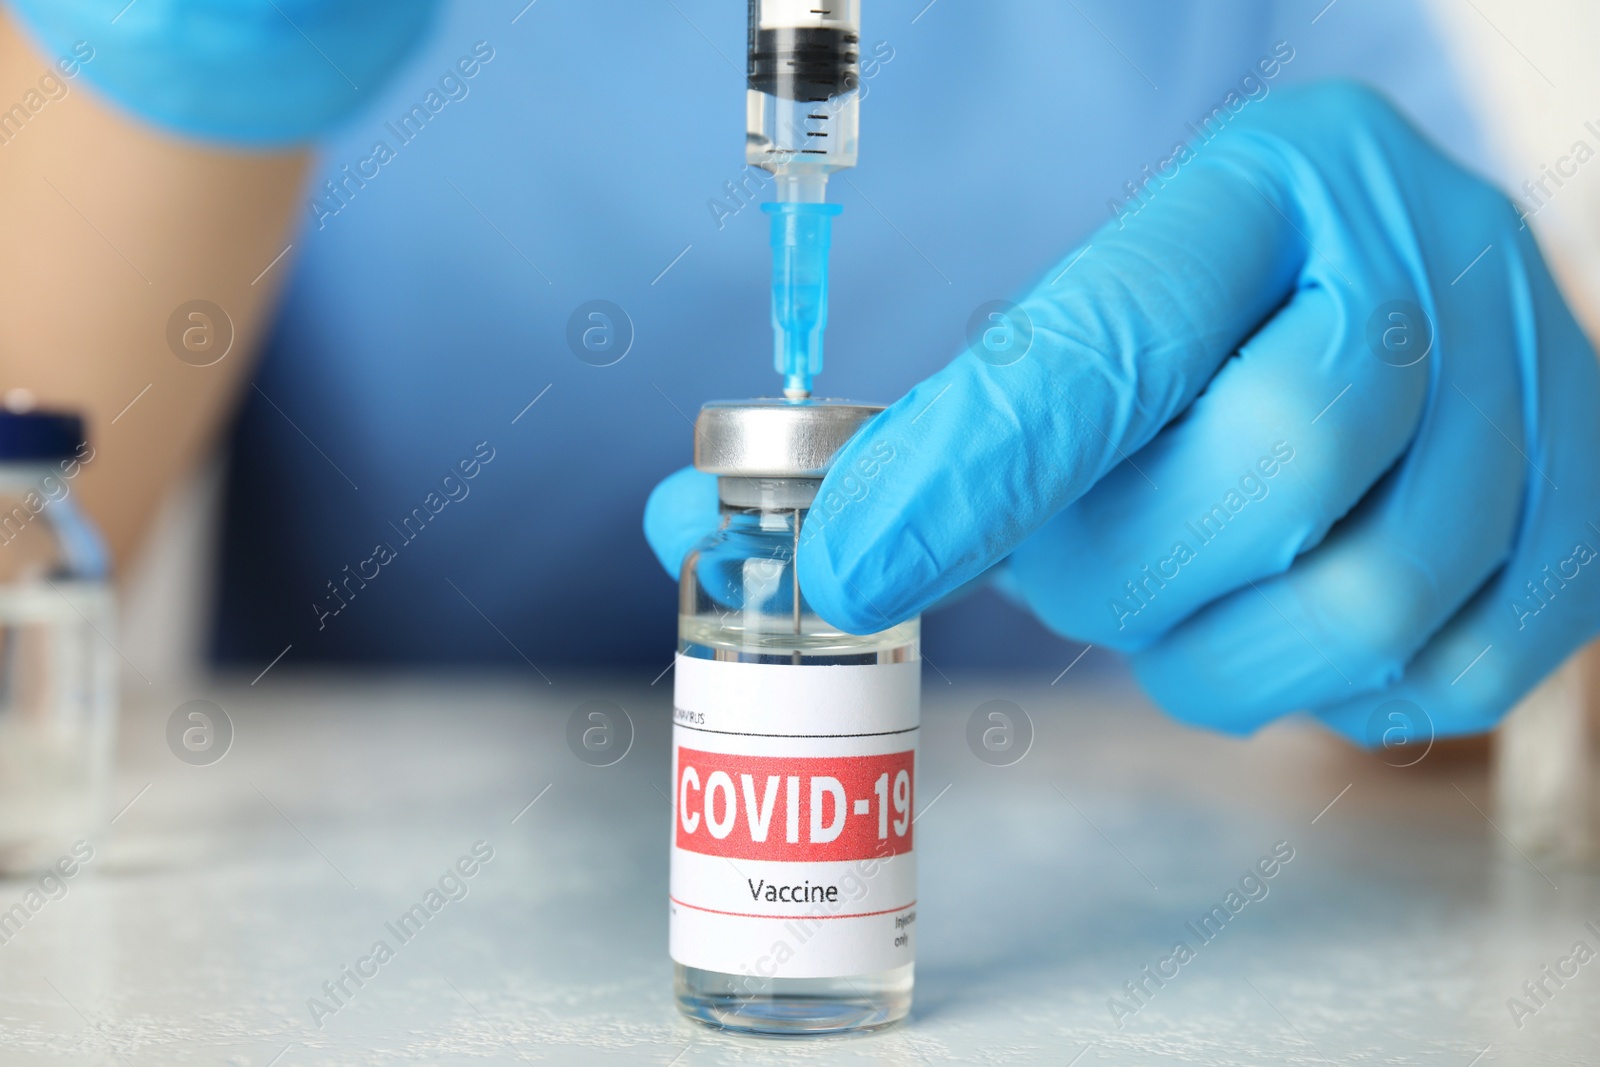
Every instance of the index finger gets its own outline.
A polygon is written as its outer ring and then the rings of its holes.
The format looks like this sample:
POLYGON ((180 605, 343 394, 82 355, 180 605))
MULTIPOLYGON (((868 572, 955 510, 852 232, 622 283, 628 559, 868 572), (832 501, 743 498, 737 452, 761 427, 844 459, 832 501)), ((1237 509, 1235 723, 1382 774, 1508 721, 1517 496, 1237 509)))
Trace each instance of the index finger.
POLYGON ((1290 292, 1305 256, 1299 231, 1269 196, 1292 204, 1271 168, 1240 174, 1237 158, 1198 162, 1126 225, 1108 224, 1009 313, 1031 342, 1022 359, 1000 366, 969 350, 881 414, 838 457, 835 469, 847 469, 860 452, 888 440, 897 458, 874 489, 871 506, 852 508, 808 534, 799 561, 800 582, 821 616, 850 632, 872 632, 908 618, 989 567, 1153 436, 1196 397, 1229 354, 1290 292))

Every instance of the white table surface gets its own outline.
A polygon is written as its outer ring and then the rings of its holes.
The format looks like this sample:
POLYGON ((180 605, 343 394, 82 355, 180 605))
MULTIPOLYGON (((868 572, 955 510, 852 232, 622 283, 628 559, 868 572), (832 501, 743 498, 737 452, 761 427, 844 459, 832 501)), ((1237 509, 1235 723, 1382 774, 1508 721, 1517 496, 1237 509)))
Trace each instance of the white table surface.
MULTIPOLYGON (((250 686, 130 697, 119 748, 118 805, 137 795, 88 871, 0 948, 0 1063, 233 1064, 501 1063, 804 1064, 900 1063, 1203 1064, 1592 1064, 1600 1061, 1600 960, 1590 963, 1519 1029, 1505 1002, 1581 939, 1600 950, 1600 883, 1594 874, 1521 858, 1496 838, 1482 764, 1437 753, 1403 771, 1350 753, 1305 726, 1281 726, 1243 743, 1168 723, 1114 674, 1078 687, 926 675, 919 795, 919 978, 912 1018, 880 1034, 794 1042, 739 1038, 686 1023, 673 1009, 666 944, 669 674, 659 685, 485 677, 311 678, 281 670, 250 686), (1293 845, 1295 859, 1125 1027, 1115 1027, 1106 1000, 1172 946, 1278 840, 1293 845), (492 844, 495 859, 335 1015, 314 1026, 306 1001, 372 945, 478 839, 492 844), (979 763, 964 742, 967 715, 989 698, 1014 699, 1034 716, 1038 740, 1022 763, 1001 769, 979 763), (634 749, 608 769, 581 764, 563 742, 568 713, 594 696, 617 700, 638 725, 634 749), (189 767, 168 752, 163 731, 172 708, 199 695, 219 701, 237 728, 231 752, 213 766, 189 767)), ((0 882, 0 909, 21 898, 27 883, 0 882)))

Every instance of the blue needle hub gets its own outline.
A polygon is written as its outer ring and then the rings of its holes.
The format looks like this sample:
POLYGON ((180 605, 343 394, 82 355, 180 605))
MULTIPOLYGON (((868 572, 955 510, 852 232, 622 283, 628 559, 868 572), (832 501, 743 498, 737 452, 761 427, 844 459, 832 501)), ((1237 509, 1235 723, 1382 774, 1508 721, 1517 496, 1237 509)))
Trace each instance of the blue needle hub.
POLYGON ((832 218, 843 210, 840 205, 816 202, 763 203, 762 210, 772 216, 770 239, 773 256, 772 295, 772 320, 775 337, 775 367, 785 379, 785 395, 795 400, 809 396, 812 380, 823 366, 823 335, 827 320, 828 266, 832 218))

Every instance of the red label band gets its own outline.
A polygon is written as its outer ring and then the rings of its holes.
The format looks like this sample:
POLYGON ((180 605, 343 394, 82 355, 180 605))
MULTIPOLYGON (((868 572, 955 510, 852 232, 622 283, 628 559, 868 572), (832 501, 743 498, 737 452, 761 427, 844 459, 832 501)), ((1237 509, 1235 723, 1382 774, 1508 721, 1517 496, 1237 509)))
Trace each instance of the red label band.
POLYGON ((914 750, 882 755, 826 757, 768 757, 706 752, 679 747, 674 804, 677 848, 713 856, 791 862, 839 861, 886 857, 911 851, 914 790, 914 750))

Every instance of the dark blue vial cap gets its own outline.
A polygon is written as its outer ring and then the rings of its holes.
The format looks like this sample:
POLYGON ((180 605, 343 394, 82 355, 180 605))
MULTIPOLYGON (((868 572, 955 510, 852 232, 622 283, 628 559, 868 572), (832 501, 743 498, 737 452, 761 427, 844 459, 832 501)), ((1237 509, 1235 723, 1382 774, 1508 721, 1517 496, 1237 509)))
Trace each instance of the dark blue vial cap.
POLYGON ((83 419, 75 414, 63 412, 0 410, 0 463, 39 462, 76 457, 80 447, 86 440, 83 419))

